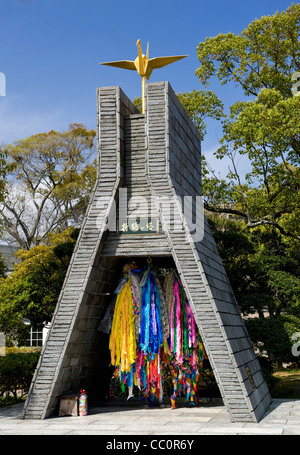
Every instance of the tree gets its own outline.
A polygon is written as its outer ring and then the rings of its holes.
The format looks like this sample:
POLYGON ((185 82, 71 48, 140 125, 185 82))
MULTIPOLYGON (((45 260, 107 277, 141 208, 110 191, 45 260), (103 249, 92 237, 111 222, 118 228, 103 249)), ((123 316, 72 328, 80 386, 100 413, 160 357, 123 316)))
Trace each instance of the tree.
POLYGON ((265 309, 272 318, 283 313, 292 315, 300 319, 300 275, 299 265, 300 257, 299 250, 290 248, 280 233, 271 232, 264 226, 250 231, 244 221, 224 218, 216 214, 207 216, 223 262, 241 310, 244 315, 257 313, 260 318, 264 318, 265 309))
POLYGON ((202 140, 207 131, 206 130, 205 120, 207 117, 212 118, 216 120, 220 120, 224 116, 223 111, 223 104, 214 92, 210 91, 200 90, 198 91, 194 90, 191 92, 186 92, 177 94, 179 100, 182 104, 198 129, 202 140))
POLYGON ((292 239, 300 240, 299 226, 300 188, 299 161, 300 157, 300 96, 293 96, 294 74, 300 70, 300 4, 292 5, 285 11, 253 21, 239 36, 232 33, 223 34, 207 39, 198 45, 198 55, 201 65, 196 72, 201 82, 208 87, 210 79, 216 75, 222 85, 234 82, 236 86, 240 87, 248 101, 240 101, 231 106, 229 114, 222 119, 224 135, 221 140, 221 146, 216 152, 216 156, 221 159, 226 156, 231 160, 232 166, 228 175, 221 180, 214 175, 204 175, 203 187, 205 196, 205 208, 211 212, 228 213, 245 219, 248 227, 268 226, 277 230, 283 235, 292 239), (243 177, 238 170, 237 161, 242 156, 247 156, 250 166, 249 172, 243 177))
POLYGON ((2 254, 0 252, 0 278, 5 276, 7 271, 7 267, 6 266, 5 261, 2 254))
POLYGON ((290 248, 283 235, 278 231, 274 233, 264 226, 260 226, 254 230, 249 230, 245 221, 227 218, 218 214, 208 214, 208 220, 230 282, 242 313, 246 320, 246 325, 251 339, 258 353, 263 355, 267 354, 272 364, 280 365, 284 362, 296 362, 297 358, 292 354, 292 335, 300 330, 300 272, 299 268, 300 258, 299 249, 290 248))
POLYGON ((7 152, 0 147, 0 201, 3 201, 5 193, 5 188, 7 180, 7 176, 13 169, 13 164, 8 162, 7 152))
POLYGON ((214 38, 207 38, 204 43, 200 43, 197 50, 201 66, 196 72, 202 83, 207 84, 209 79, 215 74, 223 85, 231 81, 242 88, 246 96, 252 95, 256 97, 262 88, 273 88, 283 94, 285 98, 291 97, 291 79, 293 74, 300 69, 300 53, 299 32, 300 4, 292 4, 287 10, 281 13, 277 12, 273 15, 254 20, 239 36, 232 33, 220 34, 214 38))
POLYGON ((300 328, 300 319, 290 315, 281 315, 274 318, 258 318, 248 319, 246 322, 246 326, 250 334, 253 343, 262 359, 267 354, 269 359, 274 366, 278 367, 282 367, 284 363, 297 363, 299 367, 299 357, 295 357, 292 352, 293 340, 293 334, 299 332, 300 328))
MULTIPOLYGON (((7 152, 0 147, 0 203, 4 201, 4 199, 7 194, 6 187, 7 181, 7 177, 10 172, 12 172, 14 167, 13 164, 8 162, 7 152)), ((5 269, 3 259, 0 255, 0 275, 1 277, 4 273, 5 269)), ((2 234, 3 226, 0 225, 0 234, 2 234)))
POLYGON ((28 249, 43 242, 49 233, 57 229, 66 229, 70 224, 79 225, 85 210, 95 175, 95 168, 90 161, 95 150, 94 145, 95 130, 86 130, 83 124, 70 124, 69 130, 62 132, 51 131, 47 133, 41 133, 3 147, 2 151, 7 154, 14 169, 6 186, 7 191, 1 206, 0 216, 6 236, 6 240, 12 239, 21 249, 28 249))
POLYGON ((42 325, 43 323, 50 322, 61 290, 67 269, 77 238, 79 229, 71 227, 61 233, 49 234, 48 244, 41 244, 31 248, 30 250, 19 250, 17 256, 20 262, 15 265, 15 270, 5 278, 0 279, 0 332, 4 332, 9 339, 13 339, 24 338, 24 332, 25 328, 22 319, 27 317, 33 325, 42 325))

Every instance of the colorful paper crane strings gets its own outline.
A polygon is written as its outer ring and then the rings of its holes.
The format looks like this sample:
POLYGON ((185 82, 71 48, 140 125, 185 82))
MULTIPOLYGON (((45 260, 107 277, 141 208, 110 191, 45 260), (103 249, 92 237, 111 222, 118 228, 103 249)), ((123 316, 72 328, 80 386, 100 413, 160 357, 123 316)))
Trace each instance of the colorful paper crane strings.
POLYGON ((116 368, 112 379, 119 378, 123 390, 128 387, 128 398, 133 397, 133 387, 138 386, 142 400, 148 399, 150 405, 154 405, 156 399, 162 402, 164 390, 164 381, 172 381, 172 390, 171 403, 174 408, 177 396, 184 395, 189 403, 194 404, 197 399, 197 385, 201 369, 203 365, 203 347, 191 307, 185 293, 181 282, 175 270, 171 270, 165 277, 163 286, 151 264, 146 268, 141 270, 134 265, 124 267, 124 276, 115 292, 117 296, 114 305, 114 310, 109 342, 111 357, 111 364, 116 368))

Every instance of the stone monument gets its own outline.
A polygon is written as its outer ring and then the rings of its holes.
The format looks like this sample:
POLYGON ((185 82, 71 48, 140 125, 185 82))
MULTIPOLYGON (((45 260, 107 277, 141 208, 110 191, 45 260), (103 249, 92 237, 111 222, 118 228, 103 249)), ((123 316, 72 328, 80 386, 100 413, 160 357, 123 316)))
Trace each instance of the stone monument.
POLYGON ((23 419, 43 419, 58 412, 59 398, 64 394, 77 392, 82 388, 89 390, 100 388, 109 380, 109 364, 107 340, 97 329, 109 304, 124 263, 129 258, 144 260, 150 257, 175 266, 180 277, 193 311, 204 346, 223 400, 232 422, 258 422, 264 414, 271 398, 239 309, 201 205, 201 146, 199 133, 168 82, 145 83, 144 92, 144 113, 140 113, 119 87, 105 87, 97 89, 97 126, 98 150, 97 179, 52 321, 24 408, 23 419), (128 229, 132 221, 136 221, 138 201, 139 220, 146 220, 142 230, 128 229), (183 211, 183 200, 187 205, 183 211))

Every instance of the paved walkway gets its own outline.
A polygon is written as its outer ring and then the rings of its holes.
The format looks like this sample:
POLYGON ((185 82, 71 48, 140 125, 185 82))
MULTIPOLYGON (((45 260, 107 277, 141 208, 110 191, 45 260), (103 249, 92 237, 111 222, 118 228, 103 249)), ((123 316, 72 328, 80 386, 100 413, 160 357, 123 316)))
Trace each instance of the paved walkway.
POLYGON ((105 435, 109 436, 126 435, 174 435, 180 437, 186 435, 300 435, 300 400, 274 399, 269 410, 259 423, 231 423, 227 411, 223 405, 213 404, 204 402, 198 407, 179 407, 174 410, 166 406, 159 408, 151 408, 128 404, 124 406, 113 405, 104 407, 91 407, 87 416, 83 417, 53 417, 43 420, 21 420, 23 404, 19 404, 6 408, 0 408, 0 435, 105 435))

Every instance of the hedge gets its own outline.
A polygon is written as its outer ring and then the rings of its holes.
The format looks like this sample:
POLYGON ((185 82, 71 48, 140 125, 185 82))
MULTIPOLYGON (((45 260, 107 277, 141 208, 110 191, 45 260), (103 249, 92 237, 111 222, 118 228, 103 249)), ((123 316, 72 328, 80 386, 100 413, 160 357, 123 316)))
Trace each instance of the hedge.
POLYGON ((12 395, 17 402, 19 400, 28 393, 32 379, 40 354, 40 348, 35 348, 31 349, 25 348, 6 348, 6 355, 0 357, 0 398, 6 394, 7 399, 12 395))

